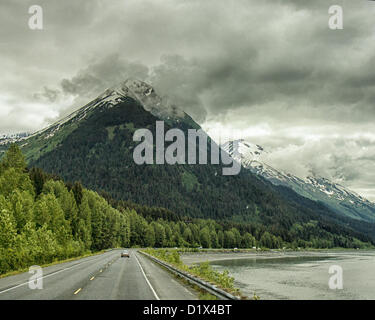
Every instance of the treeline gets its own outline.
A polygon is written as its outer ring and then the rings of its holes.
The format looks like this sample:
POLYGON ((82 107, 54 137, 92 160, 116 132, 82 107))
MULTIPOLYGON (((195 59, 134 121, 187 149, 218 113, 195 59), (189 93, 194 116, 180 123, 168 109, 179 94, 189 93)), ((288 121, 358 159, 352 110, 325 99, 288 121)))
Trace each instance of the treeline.
POLYGON ((109 248, 134 246, 151 247, 171 247, 178 246, 195 247, 199 246, 210 247, 250 247, 255 245, 255 238, 249 233, 240 234, 235 228, 226 231, 216 222, 209 220, 182 221, 176 222, 177 216, 163 208, 150 208, 143 206, 131 205, 147 214, 148 221, 133 209, 125 206, 115 209, 103 197, 92 191, 84 189, 80 183, 64 183, 59 177, 45 173, 39 168, 27 169, 25 160, 17 145, 12 145, 0 163, 0 273, 24 268, 34 264, 43 264, 109 248), (158 218, 152 221, 150 220, 159 216, 167 219, 158 218))
POLYGON ((127 214, 122 213, 112 207, 101 197, 97 193, 84 189, 79 183, 71 184, 66 184, 56 177, 45 174, 39 169, 27 170, 24 158, 17 146, 12 145, 0 164, 0 273, 27 267, 33 264, 42 264, 81 255, 85 253, 113 247, 129 245, 130 226, 127 214))
MULTIPOLYGON (((104 192, 103 195, 112 205, 122 211, 131 210, 135 210, 139 216, 138 221, 134 220, 133 226, 136 224, 155 224, 155 221, 163 226, 167 237, 171 236, 172 241, 166 241, 163 246, 173 247, 177 246, 213 248, 249 248, 253 247, 270 248, 282 248, 284 247, 293 249, 302 248, 333 248, 337 247, 348 248, 369 248, 373 247, 373 243, 360 240, 353 236, 349 236, 343 232, 341 235, 329 230, 321 221, 311 220, 305 223, 294 222, 288 232, 280 233, 280 228, 270 225, 269 226, 255 222, 254 223, 244 222, 240 223, 229 220, 196 219, 189 217, 177 215, 165 208, 151 207, 136 204, 130 201, 114 200, 109 194, 104 192), (173 233, 168 232, 171 228, 173 233)), ((141 240, 136 243, 142 243, 141 240)))
MULTIPOLYGON (((248 232, 259 242, 266 231, 278 239, 272 238, 272 243, 277 244, 280 237, 287 246, 300 247, 363 247, 362 241, 375 243, 375 225, 347 218, 343 218, 322 204, 302 197, 289 188, 277 186, 253 174, 248 170, 241 170, 240 175, 226 176, 221 175, 222 165, 210 165, 210 146, 208 145, 208 165, 138 165, 134 163, 133 150, 138 143, 133 141, 134 128, 148 128, 155 134, 155 122, 160 119, 155 117, 135 101, 130 98, 123 102, 102 112, 100 108, 87 115, 84 120, 67 122, 51 137, 46 140, 44 135, 32 137, 24 149, 29 155, 29 160, 31 165, 43 168, 46 172, 54 172, 67 181, 79 180, 88 188, 98 192, 104 190, 116 200, 130 200, 141 205, 125 206, 140 214, 150 223, 160 218, 167 221, 189 221, 182 219, 178 220, 173 216, 207 219, 213 219, 221 225, 224 233, 232 228, 239 229, 241 236, 248 232), (168 208, 169 212, 157 209, 155 207, 168 208), (229 220, 238 224, 228 224, 229 220)), ((187 122, 171 118, 165 125, 165 131, 175 127, 186 132, 195 125, 191 119, 187 122)), ((267 233, 262 239, 269 239, 267 233)), ((218 226, 216 233, 220 231, 218 226)))
MULTIPOLYGON (((324 230, 319 226, 319 222, 312 220, 306 223, 294 223, 288 235, 289 241, 283 240, 281 236, 277 236, 271 232, 265 225, 244 223, 240 224, 232 221, 218 221, 207 219, 192 219, 187 217, 177 218, 173 220, 174 215, 168 215, 168 210, 161 208, 150 208, 146 206, 138 206, 137 214, 133 209, 130 214, 131 224, 131 232, 130 243, 143 247, 184 247, 223 248, 269 248, 273 249, 282 248, 288 248, 292 249, 303 248, 333 248, 337 247, 348 248, 370 248, 374 246, 370 243, 361 241, 357 238, 334 234, 324 230), (169 220, 159 218, 156 220, 150 218, 150 211, 154 213, 159 212, 163 217, 167 217, 169 220)), ((133 207, 133 203, 118 201, 116 207, 121 211, 126 212, 129 208, 133 207)))
MULTIPOLYGON (((17 145, 12 145, 0 163, 0 273, 25 268, 34 264, 43 264, 109 248, 137 246, 144 247, 190 247, 221 248, 248 248, 255 247, 280 248, 284 246, 306 246, 327 248, 336 246, 336 236, 328 233, 324 234, 314 221, 304 224, 295 224, 291 231, 292 242, 288 242, 266 230, 264 226, 243 225, 204 219, 183 218, 166 209, 140 206, 130 202, 115 201, 106 195, 107 200, 96 192, 85 189, 79 182, 66 183, 56 176, 48 174, 37 168, 27 169, 25 160, 17 145), (309 241, 303 240, 299 237, 311 237, 309 241)), ((364 247, 368 245, 356 239, 342 237, 342 247, 364 247)))

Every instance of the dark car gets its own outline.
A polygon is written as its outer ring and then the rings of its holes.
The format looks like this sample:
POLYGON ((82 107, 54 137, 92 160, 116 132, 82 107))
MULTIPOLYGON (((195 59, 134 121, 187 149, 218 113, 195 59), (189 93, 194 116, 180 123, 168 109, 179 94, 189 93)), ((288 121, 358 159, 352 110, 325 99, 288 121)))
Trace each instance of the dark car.
POLYGON ((130 258, 130 256, 129 252, 125 250, 125 252, 124 250, 121 254, 121 257, 126 257, 130 258))

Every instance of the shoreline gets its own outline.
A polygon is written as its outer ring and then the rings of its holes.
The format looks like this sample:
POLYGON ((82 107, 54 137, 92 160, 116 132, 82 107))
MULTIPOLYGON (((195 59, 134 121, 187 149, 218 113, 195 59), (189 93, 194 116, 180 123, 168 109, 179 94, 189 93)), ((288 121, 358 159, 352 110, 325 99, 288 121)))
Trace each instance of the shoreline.
POLYGON ((262 259, 260 260, 271 259, 291 258, 304 257, 323 257, 350 256, 360 253, 364 254, 367 252, 374 253, 374 250, 332 249, 311 250, 295 251, 272 251, 274 250, 266 251, 232 252, 217 252, 211 251, 203 252, 189 252, 181 253, 181 260, 187 265, 192 265, 204 262, 210 262, 230 260, 262 259))

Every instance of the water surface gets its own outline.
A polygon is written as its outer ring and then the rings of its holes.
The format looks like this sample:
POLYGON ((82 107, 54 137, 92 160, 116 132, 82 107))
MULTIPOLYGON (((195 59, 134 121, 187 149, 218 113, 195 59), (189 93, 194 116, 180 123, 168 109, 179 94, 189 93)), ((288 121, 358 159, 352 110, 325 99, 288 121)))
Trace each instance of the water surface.
POLYGON ((239 259, 212 261, 211 265, 216 269, 221 270, 227 269, 235 279, 237 285, 245 295, 251 296, 255 293, 262 299, 303 299, 314 300, 325 299, 329 300, 338 299, 375 299, 375 251, 347 251, 316 254, 307 254, 300 253, 286 254, 281 257, 258 257, 239 259), (328 271, 331 265, 341 266, 343 270, 343 290, 333 290, 329 288, 328 282, 331 275, 328 271))

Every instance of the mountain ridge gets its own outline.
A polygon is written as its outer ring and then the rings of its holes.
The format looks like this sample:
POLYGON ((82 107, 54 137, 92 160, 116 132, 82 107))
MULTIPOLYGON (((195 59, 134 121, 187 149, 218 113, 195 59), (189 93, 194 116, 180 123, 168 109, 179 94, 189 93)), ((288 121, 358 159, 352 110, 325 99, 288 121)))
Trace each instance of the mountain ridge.
POLYGON ((242 139, 227 142, 221 147, 238 161, 241 161, 242 165, 249 170, 254 173, 261 176, 276 185, 283 185, 291 188, 301 195, 316 201, 321 201, 337 212, 355 219, 360 219, 371 222, 375 222, 375 204, 356 193, 341 185, 321 176, 308 176, 303 179, 289 173, 274 168, 266 163, 262 156, 266 152, 262 146, 252 144, 242 139), (234 154, 233 146, 238 146, 238 155, 234 154))
POLYGON ((289 242, 298 235, 300 242, 310 246, 347 246, 351 238, 357 238, 367 242, 374 238, 375 225, 358 222, 344 218, 339 219, 326 207, 312 201, 308 201, 290 190, 282 190, 247 170, 241 170, 240 174, 235 176, 221 176, 218 172, 222 171, 223 166, 210 164, 209 158, 207 165, 135 165, 132 154, 136 144, 132 138, 136 129, 146 128, 155 134, 155 125, 157 120, 165 120, 165 129, 178 128, 186 133, 188 129, 201 128, 190 116, 168 102, 157 105, 157 101, 163 101, 149 85, 137 81, 131 92, 126 93, 130 83, 126 82, 106 90, 97 98, 63 119, 25 139, 18 142, 26 156, 29 166, 39 167, 47 172, 60 176, 66 181, 81 181, 86 188, 109 193, 114 199, 136 202, 142 205, 163 207, 181 216, 226 220, 242 223, 250 223, 255 233, 267 230, 289 242), (293 230, 297 227, 306 231, 300 234, 293 230), (134 89, 139 97, 134 96, 134 89))

